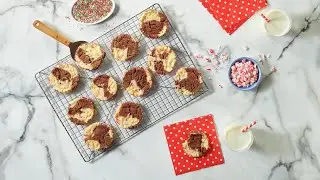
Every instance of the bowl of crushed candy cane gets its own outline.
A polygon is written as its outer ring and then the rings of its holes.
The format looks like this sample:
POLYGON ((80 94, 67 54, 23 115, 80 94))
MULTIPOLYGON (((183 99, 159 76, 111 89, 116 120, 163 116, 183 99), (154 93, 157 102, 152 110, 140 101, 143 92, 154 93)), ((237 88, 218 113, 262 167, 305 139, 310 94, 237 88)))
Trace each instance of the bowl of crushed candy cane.
POLYGON ((230 81, 233 86, 240 90, 246 91, 254 89, 258 87, 261 82, 262 77, 261 68, 259 64, 254 59, 246 57, 242 57, 233 61, 230 66, 228 74, 229 78, 230 81))
POLYGON ((89 25, 97 24, 100 23, 110 17, 113 12, 114 12, 115 8, 115 4, 114 0, 77 0, 73 5, 71 10, 71 14, 74 20, 75 20, 79 23, 89 25))

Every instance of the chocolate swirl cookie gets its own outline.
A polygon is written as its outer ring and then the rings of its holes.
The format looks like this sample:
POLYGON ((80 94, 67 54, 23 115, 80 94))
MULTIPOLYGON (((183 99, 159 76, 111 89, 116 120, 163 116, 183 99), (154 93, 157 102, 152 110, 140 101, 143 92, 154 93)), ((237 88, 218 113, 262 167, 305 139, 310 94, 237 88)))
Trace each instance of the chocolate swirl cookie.
POLYGON ((75 88, 76 88, 80 79, 79 76, 77 69, 73 66, 69 64, 61 64, 54 67, 54 68, 49 75, 48 79, 49 81, 49 83, 53 88, 59 92, 64 93, 70 92, 71 91, 75 88))
POLYGON ((121 34, 114 38, 111 44, 112 54, 115 59, 119 61, 123 61, 130 60, 139 54, 139 44, 138 40, 134 39, 133 37, 128 34, 121 34))
POLYGON ((88 147, 92 150, 97 151, 108 148, 112 145, 114 135, 112 127, 104 123, 98 122, 92 124, 85 129, 84 136, 84 140, 88 147))
POLYGON ((142 120, 143 116, 143 111, 141 106, 140 105, 133 102, 125 102, 119 106, 116 112, 115 117, 116 120, 119 125, 124 128, 134 128, 138 126, 142 120))
POLYGON ((72 122, 77 125, 83 125, 88 124, 89 121, 92 120, 93 116, 94 116, 95 112, 94 104, 92 100, 87 98, 82 97, 80 98, 75 100, 70 103, 68 111, 68 116, 71 121, 72 122))
POLYGON ((172 71, 175 65, 176 61, 176 55, 175 53, 170 47, 162 45, 163 46, 158 46, 151 51, 148 57, 148 67, 154 72, 161 75, 164 75, 172 71))
POLYGON ((183 147, 183 149, 188 156, 193 157, 200 157, 204 155, 209 149, 209 141, 207 136, 203 132, 197 131, 193 131, 189 133, 188 138, 182 145, 183 147))
POLYGON ((143 34, 147 37, 154 39, 158 38, 166 34, 168 30, 169 24, 167 17, 164 14, 153 9, 152 9, 145 11, 140 20, 140 29, 143 34))
POLYGON ((178 92, 184 95, 193 95, 197 93, 201 89, 203 81, 201 74, 196 68, 180 68, 177 72, 175 76, 175 85, 178 92))
POLYGON ((105 56, 105 52, 104 51, 99 44, 93 43, 84 43, 79 46, 75 53, 75 60, 81 68, 89 70, 93 70, 98 68, 101 64, 105 56))
POLYGON ((117 82, 111 77, 107 75, 99 75, 93 79, 93 82, 91 86, 91 90, 93 94, 97 99, 104 100, 108 100, 112 99, 115 95, 117 91, 117 82))
POLYGON ((151 74, 148 70, 148 69, 140 67, 135 67, 126 72, 123 78, 123 85, 126 91, 130 94, 137 97, 137 96, 141 96, 146 94, 151 88, 153 83, 152 79, 151 74))

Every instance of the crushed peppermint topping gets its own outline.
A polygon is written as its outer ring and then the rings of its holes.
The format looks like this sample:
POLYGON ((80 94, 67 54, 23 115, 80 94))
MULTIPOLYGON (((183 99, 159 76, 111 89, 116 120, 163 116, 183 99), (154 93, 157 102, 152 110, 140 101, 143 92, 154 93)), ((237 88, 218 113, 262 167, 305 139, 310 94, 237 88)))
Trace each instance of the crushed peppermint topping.
POLYGON ((199 54, 195 55, 195 58, 198 59, 203 59, 205 57, 203 55, 199 54))
POLYGON ((247 87, 255 83, 258 79, 258 73, 259 71, 256 64, 255 64, 251 61, 245 59, 241 60, 243 61, 237 62, 231 67, 231 79, 234 84, 238 87, 247 87))

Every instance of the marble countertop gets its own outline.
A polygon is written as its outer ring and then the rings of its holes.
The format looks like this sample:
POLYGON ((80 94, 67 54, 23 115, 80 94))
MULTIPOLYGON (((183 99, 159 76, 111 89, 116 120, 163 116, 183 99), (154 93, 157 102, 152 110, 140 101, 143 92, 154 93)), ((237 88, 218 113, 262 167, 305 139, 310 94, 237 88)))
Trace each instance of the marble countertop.
MULTIPOLYGON (((269 0, 269 8, 281 8, 293 18, 293 28, 285 37, 269 37, 263 31, 260 17, 256 15, 243 25, 231 36, 224 32, 218 24, 197 0, 163 0, 159 1, 184 39, 193 54, 205 54, 208 48, 229 47, 232 59, 241 56, 258 57, 259 53, 271 55, 265 66, 265 78, 259 89, 253 92, 239 92, 228 84, 225 66, 217 72, 204 70, 206 76, 213 92, 195 103, 174 114, 93 163, 84 162, 45 98, 34 78, 35 73, 67 55, 69 50, 33 28, 31 23, 37 18, 53 26, 72 39, 93 39, 154 3, 146 0, 135 1, 127 0, 115 0, 118 6, 115 16, 99 25, 87 26, 80 25, 70 19, 70 8, 73 2, 66 0, 13 0, 0 2, 0 157, 0 180, 41 179, 65 180, 98 179, 114 180, 127 179, 135 180, 150 179, 186 179, 263 180, 320 180, 320 142, 320 82, 317 78, 320 74, 320 36, 319 32, 320 0, 269 0), (175 177, 163 131, 163 125, 211 113, 215 116, 226 164, 175 177), (254 131, 255 143, 250 151, 240 153, 229 150, 223 141, 223 130, 231 121, 249 122, 254 119, 258 120, 258 124, 254 131), (272 74, 269 70, 274 65, 278 71, 272 74), (243 50, 245 46, 249 47, 248 51, 243 50)), ((207 65, 200 61, 201 68, 207 65)))

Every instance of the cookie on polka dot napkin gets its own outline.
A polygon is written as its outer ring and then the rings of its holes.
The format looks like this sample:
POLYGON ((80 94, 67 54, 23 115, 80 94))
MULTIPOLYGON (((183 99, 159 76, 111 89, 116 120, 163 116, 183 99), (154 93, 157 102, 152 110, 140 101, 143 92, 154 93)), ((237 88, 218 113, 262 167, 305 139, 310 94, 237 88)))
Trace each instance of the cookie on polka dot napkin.
POLYGON ((234 32, 254 14, 259 10, 267 6, 267 0, 199 0, 202 4, 214 18, 218 21, 221 26, 227 33, 231 35, 234 32))
POLYGON ((213 166, 221 164, 224 164, 224 159, 221 148, 218 136, 216 130, 213 116, 211 114, 204 116, 198 117, 193 119, 169 125, 164 126, 165 135, 167 140, 168 146, 170 153, 175 173, 177 175, 183 174, 189 172, 194 171, 213 166), (189 132, 200 131, 206 134, 209 140, 209 150, 204 154, 206 155, 196 158, 190 157, 185 153, 182 145, 188 138, 189 132))

